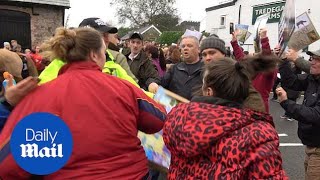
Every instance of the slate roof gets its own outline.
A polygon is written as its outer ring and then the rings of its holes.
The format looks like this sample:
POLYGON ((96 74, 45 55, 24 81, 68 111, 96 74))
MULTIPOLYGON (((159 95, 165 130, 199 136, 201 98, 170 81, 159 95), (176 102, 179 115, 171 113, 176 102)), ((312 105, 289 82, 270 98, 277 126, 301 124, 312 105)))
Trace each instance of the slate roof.
POLYGON ((131 33, 135 32, 138 32, 143 35, 145 32, 151 28, 155 28, 157 32, 158 30, 159 34, 161 34, 160 30, 159 30, 153 25, 148 25, 150 26, 143 27, 137 30, 131 31, 120 39, 124 39, 123 40, 129 39, 129 35, 130 37, 131 33))
POLYGON ((235 3, 239 0, 233 0, 227 3, 220 4, 215 6, 210 7, 205 9, 206 12, 213 11, 214 10, 223 8, 235 5, 235 3))
POLYGON ((5 1, 14 2, 20 2, 24 3, 22 2, 29 3, 38 4, 51 5, 64 7, 69 8, 70 6, 70 1, 68 0, 7 0, 5 1))

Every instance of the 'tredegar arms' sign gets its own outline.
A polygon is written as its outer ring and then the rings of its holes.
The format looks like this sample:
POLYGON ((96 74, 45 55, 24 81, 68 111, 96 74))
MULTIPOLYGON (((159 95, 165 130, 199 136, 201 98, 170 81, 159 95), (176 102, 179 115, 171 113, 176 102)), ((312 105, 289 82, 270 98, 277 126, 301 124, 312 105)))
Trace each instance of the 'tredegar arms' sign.
POLYGON ((267 13, 270 13, 270 16, 267 23, 272 23, 279 22, 283 10, 285 5, 285 2, 277 2, 272 4, 262 5, 254 6, 253 9, 252 24, 255 24, 256 19, 260 16, 267 13))

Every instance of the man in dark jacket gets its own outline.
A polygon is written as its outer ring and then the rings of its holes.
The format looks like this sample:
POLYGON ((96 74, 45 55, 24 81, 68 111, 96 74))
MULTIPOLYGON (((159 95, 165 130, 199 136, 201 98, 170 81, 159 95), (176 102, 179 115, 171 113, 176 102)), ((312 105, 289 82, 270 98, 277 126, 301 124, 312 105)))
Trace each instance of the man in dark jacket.
POLYGON ((311 56, 312 62, 311 60, 310 74, 295 75, 290 67, 289 61, 285 61, 279 68, 281 76, 282 83, 292 90, 301 91, 305 91, 304 101, 301 105, 287 98, 287 93, 281 88, 277 88, 277 93, 281 105, 285 110, 291 116, 299 122, 298 127, 298 135, 302 142, 306 147, 306 154, 305 167, 306 179, 319 179, 320 175, 320 139, 319 141, 320 133, 320 50, 314 52, 310 51, 306 53, 311 56))
POLYGON ((155 93, 158 88, 158 84, 160 83, 160 79, 158 73, 156 69, 143 50, 143 37, 141 34, 137 33, 132 33, 130 36, 130 47, 131 53, 126 55, 128 63, 130 67, 131 71, 135 76, 138 79, 140 87, 151 92, 155 93))
MULTIPOLYGON (((286 87, 286 84, 284 84, 280 86, 287 92, 287 95, 288 99, 296 102, 297 100, 300 96, 301 92, 299 91, 295 91, 291 89, 286 87)), ((291 64, 292 72, 297 75, 300 74, 302 74, 302 70, 296 66, 295 65, 292 61, 290 64, 291 64)), ((280 116, 281 119, 285 119, 289 121, 293 121, 293 119, 289 114, 285 112, 285 114, 280 116)), ((281 78, 280 81, 281 83, 281 78)))
POLYGON ((202 74, 203 62, 200 61, 199 55, 200 51, 199 42, 197 38, 190 36, 188 36, 183 38, 180 45, 183 58, 183 62, 176 64, 172 67, 169 70, 164 76, 161 81, 161 85, 165 88, 185 98, 191 100, 193 92, 201 88, 202 82, 202 74))

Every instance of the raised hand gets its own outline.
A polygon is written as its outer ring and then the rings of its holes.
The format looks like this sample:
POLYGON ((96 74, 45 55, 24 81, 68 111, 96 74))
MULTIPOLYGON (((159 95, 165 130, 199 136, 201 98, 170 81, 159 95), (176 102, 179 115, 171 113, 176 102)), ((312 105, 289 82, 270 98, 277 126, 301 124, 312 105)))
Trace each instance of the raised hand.
POLYGON ((30 92, 37 87, 38 82, 39 82, 38 78, 33 77, 29 77, 21 81, 15 85, 13 85, 13 83, 9 81, 6 87, 5 94, 6 95, 4 95, 7 101, 10 105, 14 106, 19 103, 22 99, 24 97, 30 92))
POLYGON ((276 93, 278 97, 280 103, 288 99, 287 96, 287 94, 285 90, 281 87, 280 87, 276 89, 276 93))
POLYGON ((291 61, 295 62, 299 57, 299 54, 296 50, 292 49, 288 49, 287 53, 286 54, 286 58, 291 61))
POLYGON ((267 29, 265 28, 261 28, 259 31, 259 35, 261 39, 268 37, 267 36, 267 29))
POLYGON ((153 82, 153 83, 150 84, 148 88, 149 92, 156 93, 159 87, 158 84, 153 82))
POLYGON ((240 31, 241 30, 237 29, 232 33, 232 39, 233 43, 235 41, 237 41, 237 37, 240 33, 240 31))

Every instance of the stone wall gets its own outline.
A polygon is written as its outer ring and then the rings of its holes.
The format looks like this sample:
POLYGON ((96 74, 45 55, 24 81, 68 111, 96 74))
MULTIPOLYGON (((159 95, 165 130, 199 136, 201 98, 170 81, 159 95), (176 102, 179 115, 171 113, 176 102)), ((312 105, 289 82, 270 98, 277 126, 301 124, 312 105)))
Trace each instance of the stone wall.
POLYGON ((25 7, 20 7, 8 5, 1 5, 0 8, 1 9, 11 10, 18 11, 30 14, 31 38, 32 47, 39 45, 45 40, 52 36, 54 33, 56 28, 59 27, 63 26, 64 18, 64 8, 60 7, 52 6, 43 5, 45 6, 25 7))
POLYGON ((31 23, 32 41, 32 45, 36 45, 51 37, 54 35, 56 28, 63 26, 64 20, 64 9, 60 8, 53 7, 47 6, 47 8, 37 8, 37 13, 39 13, 39 15, 35 16, 34 14, 31 18, 31 23))

